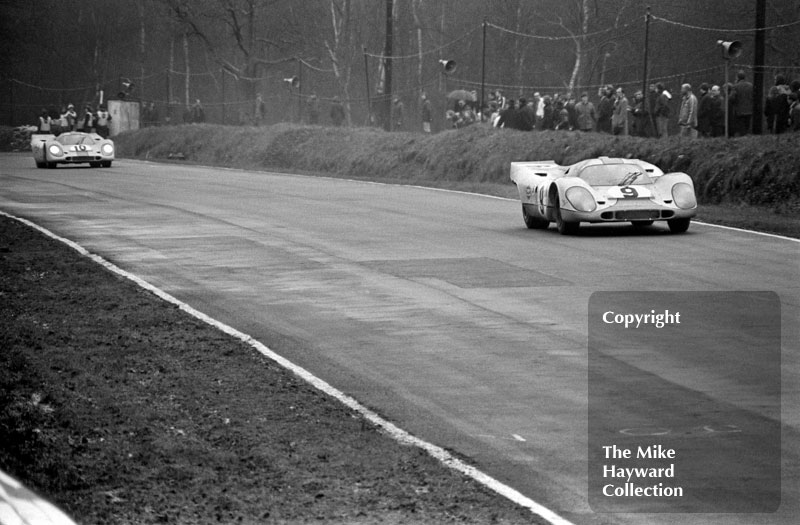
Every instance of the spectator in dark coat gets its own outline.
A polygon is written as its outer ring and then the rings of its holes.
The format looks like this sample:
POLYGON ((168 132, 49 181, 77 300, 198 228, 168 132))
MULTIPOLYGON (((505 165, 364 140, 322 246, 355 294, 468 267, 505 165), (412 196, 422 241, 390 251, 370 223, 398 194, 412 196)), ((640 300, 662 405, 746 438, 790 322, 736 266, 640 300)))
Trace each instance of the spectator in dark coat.
POLYGON ((788 98, 789 93, 791 92, 784 76, 779 74, 775 78, 775 86, 777 93, 772 102, 772 106, 774 113, 774 121, 773 132, 779 134, 787 131, 789 124, 789 110, 790 104, 788 98))
POLYGON ((602 92, 602 96, 598 104, 597 111, 597 130, 606 133, 612 133, 612 120, 614 109, 614 94, 613 87, 609 85, 604 88, 602 92))
POLYGON ((634 95, 633 101, 631 107, 631 111, 633 118, 631 125, 630 132, 632 136, 648 137, 649 123, 648 125, 649 116, 645 99, 642 91, 637 91, 634 95))
POLYGON ((500 116, 497 123, 497 127, 508 129, 518 129, 518 101, 509 98, 508 102, 508 106, 500 112, 500 116))
POLYGON ((427 133, 431 133, 432 113, 432 105, 425 92, 421 93, 421 118, 423 126, 423 132, 427 133))
POLYGON ((708 114, 712 137, 717 137, 724 136, 725 130, 725 121, 724 104, 725 102, 721 94, 720 86, 716 85, 713 85, 710 91, 709 107, 708 114))
POLYGON ((699 135, 704 137, 711 136, 711 122, 710 113, 712 100, 711 99, 712 97, 709 91, 709 87, 707 83, 702 83, 700 87, 699 94, 697 117, 698 119, 697 130, 699 135))
POLYGON ((792 92, 787 97, 790 103, 790 131, 800 131, 800 95, 796 92, 792 92))
POLYGON ((731 94, 732 108, 733 106, 735 127, 733 135, 745 135, 751 132, 753 109, 753 85, 746 80, 746 76, 743 70, 737 71, 737 81, 734 85, 731 94))
POLYGON ((588 93, 583 92, 581 96, 581 100, 575 106, 576 118, 578 129, 585 132, 593 131, 595 127, 597 117, 594 106, 589 100, 588 93))
POLYGON ((534 129, 536 120, 536 111, 533 106, 533 103, 529 103, 525 98, 520 98, 519 103, 519 108, 517 118, 518 129, 524 131, 531 131, 534 129))
POLYGON ((346 117, 344 107, 341 101, 338 96, 335 96, 332 103, 330 111, 330 117, 332 122, 334 126, 339 127, 342 125, 346 117))

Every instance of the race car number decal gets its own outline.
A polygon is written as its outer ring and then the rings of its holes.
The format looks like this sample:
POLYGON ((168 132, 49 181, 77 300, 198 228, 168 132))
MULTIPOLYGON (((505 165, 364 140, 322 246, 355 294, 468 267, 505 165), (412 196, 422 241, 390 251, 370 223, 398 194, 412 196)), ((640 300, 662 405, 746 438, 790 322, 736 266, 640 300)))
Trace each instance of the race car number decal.
POLYGON ((636 187, 632 186, 624 186, 620 187, 610 187, 607 193, 609 198, 624 199, 647 198, 651 196, 651 193, 648 189, 641 186, 636 187))

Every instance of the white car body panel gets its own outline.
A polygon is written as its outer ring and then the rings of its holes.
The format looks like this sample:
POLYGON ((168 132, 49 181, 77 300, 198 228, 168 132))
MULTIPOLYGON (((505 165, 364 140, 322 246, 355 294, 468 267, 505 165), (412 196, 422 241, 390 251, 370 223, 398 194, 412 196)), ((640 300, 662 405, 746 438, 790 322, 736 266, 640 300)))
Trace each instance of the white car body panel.
POLYGON ((524 219, 529 228, 546 228, 549 222, 568 222, 576 225, 582 222, 631 222, 640 224, 666 220, 672 229, 680 220, 687 221, 696 215, 693 180, 685 173, 664 173, 661 169, 650 163, 635 159, 600 158, 586 160, 567 166, 561 166, 552 161, 522 162, 512 162, 510 168, 510 179, 516 184, 523 209, 524 219), (639 171, 642 182, 634 182, 622 185, 591 185, 580 177, 586 167, 611 166, 615 169, 639 171), (592 210, 576 208, 566 195, 567 191, 576 186, 585 189, 594 201, 592 210), (680 183, 687 184, 691 190, 690 206, 682 208, 677 205, 673 196, 673 188, 680 183))

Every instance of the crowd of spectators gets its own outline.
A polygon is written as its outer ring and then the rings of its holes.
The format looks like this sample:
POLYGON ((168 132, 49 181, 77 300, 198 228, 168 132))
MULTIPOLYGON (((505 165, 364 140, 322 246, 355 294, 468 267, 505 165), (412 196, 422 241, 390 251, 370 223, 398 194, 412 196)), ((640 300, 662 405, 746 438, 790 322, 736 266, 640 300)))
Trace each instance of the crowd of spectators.
MULTIPOLYGON (((753 85, 741 69, 736 75, 736 81, 722 86, 702 82, 696 89, 689 83, 682 84, 674 95, 660 82, 649 84, 647 91, 637 90, 630 97, 623 86, 604 85, 596 94, 584 91, 577 97, 570 93, 543 94, 537 91, 530 96, 507 97, 499 90, 490 93, 482 110, 478 110, 477 93, 464 91, 466 98, 449 100, 445 113, 446 127, 461 128, 478 123, 488 124, 496 127, 526 131, 562 130, 662 138, 677 130, 678 135, 690 138, 746 135, 752 132, 754 118, 753 85)), ((766 124, 765 132, 775 134, 800 130, 800 78, 789 83, 784 75, 777 74, 765 98, 763 114, 766 124)), ((82 115, 70 103, 59 111, 43 110, 39 117, 38 131, 57 133, 71 130, 92 131, 107 137, 111 117, 104 105, 95 112, 89 104, 82 115)), ((142 102, 140 119, 142 127, 165 124, 206 122, 205 109, 197 98, 194 104, 182 106, 178 101, 166 105, 163 118, 154 102, 142 102)), ((312 92, 305 100, 303 121, 310 124, 322 124, 322 101, 312 92)), ((267 115, 266 104, 259 92, 252 113, 240 110, 240 123, 258 125, 265 123, 267 115)), ((430 98, 423 92, 419 104, 423 132, 431 133, 435 114, 430 98)), ((346 121, 345 106, 338 96, 324 102, 329 109, 330 124, 341 127, 346 121)), ((404 104, 400 97, 392 98, 390 120, 392 130, 406 130, 404 104)))
POLYGON ((105 105, 101 103, 95 112, 91 106, 87 104, 82 115, 78 115, 72 103, 62 107, 60 112, 43 108, 37 119, 36 133, 57 135, 72 131, 79 131, 89 133, 96 133, 104 138, 109 137, 109 128, 112 118, 105 105))
MULTIPOLYGON (((670 123, 677 123, 678 135, 690 138, 724 136, 726 132, 725 90, 727 89, 727 127, 729 136, 746 135, 753 131, 753 84, 747 80, 744 70, 739 70, 736 82, 722 86, 702 83, 697 91, 688 83, 681 84, 679 95, 673 95, 662 82, 650 84, 646 94, 637 89, 630 100, 622 86, 602 86, 593 102, 588 92, 582 92, 577 100, 571 93, 542 94, 536 91, 531 97, 510 98, 497 91, 492 92, 479 117, 466 101, 461 100, 445 114, 447 121, 456 128, 482 121, 497 127, 528 131, 570 130, 632 136, 665 138, 670 134, 670 123)), ((800 79, 788 83, 784 75, 776 75, 774 84, 769 90, 763 107, 767 125, 766 132, 775 134, 800 130, 800 79)))

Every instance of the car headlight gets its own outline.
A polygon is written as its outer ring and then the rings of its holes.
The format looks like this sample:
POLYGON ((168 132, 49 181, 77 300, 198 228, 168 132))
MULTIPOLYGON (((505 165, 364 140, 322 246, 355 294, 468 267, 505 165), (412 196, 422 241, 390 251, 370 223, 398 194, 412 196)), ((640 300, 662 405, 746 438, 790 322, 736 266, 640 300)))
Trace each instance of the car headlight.
POLYGON ((588 190, 582 187, 577 186, 567 189, 566 194, 566 198, 575 209, 584 212, 590 212, 596 210, 596 203, 594 198, 588 190))
POLYGON ((112 144, 107 143, 102 146, 102 153, 105 155, 112 155, 114 152, 114 148, 112 144))
POLYGON ((693 189, 688 183, 678 183, 673 186, 671 192, 675 203, 679 208, 686 209, 690 209, 696 207, 696 197, 693 189))
POLYGON ((54 156, 59 157, 63 155, 63 151, 62 151, 61 147, 56 144, 51 144, 48 148, 49 153, 54 156))

